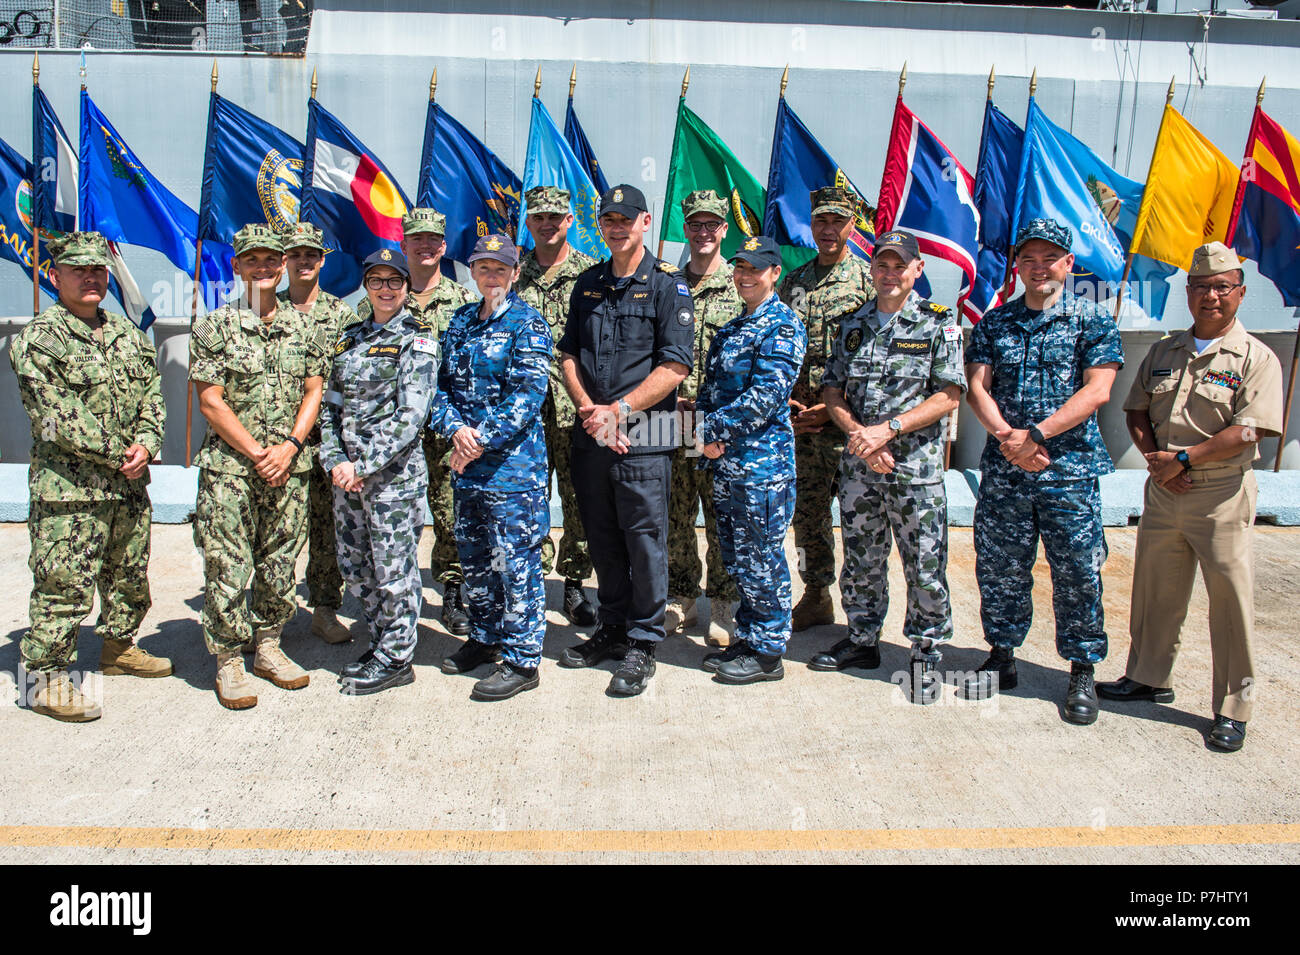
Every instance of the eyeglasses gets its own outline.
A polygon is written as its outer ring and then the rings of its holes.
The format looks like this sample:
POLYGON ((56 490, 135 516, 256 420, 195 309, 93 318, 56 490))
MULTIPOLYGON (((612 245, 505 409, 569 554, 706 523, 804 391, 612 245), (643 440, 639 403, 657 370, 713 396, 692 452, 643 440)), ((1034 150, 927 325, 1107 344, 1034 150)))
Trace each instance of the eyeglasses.
POLYGON ((685 228, 687 232, 701 232, 709 234, 713 234, 719 231, 726 223, 721 220, 708 220, 703 222, 697 221, 689 221, 685 223, 685 228))
POLYGON ((1189 293, 1198 296, 1203 296, 1212 292, 1219 297, 1225 297, 1234 291, 1239 288, 1244 287, 1244 283, 1228 284, 1230 283, 1217 283, 1215 284, 1189 284, 1187 287, 1189 293))
POLYGON ((385 278, 377 276, 369 277, 365 278, 365 285, 367 289, 377 291, 385 287, 391 290, 400 290, 406 283, 406 279, 402 276, 398 275, 385 278))

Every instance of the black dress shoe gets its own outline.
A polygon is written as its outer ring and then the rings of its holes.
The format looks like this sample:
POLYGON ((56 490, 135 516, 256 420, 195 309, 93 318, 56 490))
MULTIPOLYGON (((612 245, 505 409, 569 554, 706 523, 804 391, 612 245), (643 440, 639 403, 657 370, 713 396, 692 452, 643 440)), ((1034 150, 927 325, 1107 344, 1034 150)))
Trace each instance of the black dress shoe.
POLYGON ((910 659, 907 685, 905 689, 912 703, 922 705, 933 704, 941 698, 942 682, 935 670, 935 665, 931 660, 910 659))
POLYGON ((1064 707, 1064 716, 1067 721, 1077 725, 1090 725, 1096 721, 1098 714, 1098 700, 1094 680, 1094 667, 1090 664, 1074 662, 1072 666, 1064 707))
POLYGON ((596 624, 597 618, 595 608, 587 598, 580 581, 565 579, 562 613, 570 623, 580 626, 590 626, 596 624))
POLYGON ((721 663, 715 673, 715 679, 721 683, 733 685, 742 685, 756 682, 781 680, 785 674, 781 656, 760 654, 748 644, 742 641, 743 650, 731 660, 721 663))
POLYGON ((414 682, 415 676, 413 668, 409 663, 390 665, 386 665, 375 656, 362 665, 357 672, 344 678, 341 682, 340 692, 346 695, 367 695, 414 682))
POLYGON ((721 664, 734 660, 748 649, 748 644, 742 640, 737 640, 724 650, 709 653, 704 656, 701 665, 704 670, 710 672, 716 672, 721 664))
POLYGON ((607 658, 622 659, 627 649, 626 633, 622 629, 601 625, 586 642, 563 650, 558 661, 559 665, 568 668, 583 668, 593 666, 607 658))
POLYGON ((500 649, 494 645, 485 644, 470 638, 456 651, 442 660, 440 668, 446 674, 461 674, 468 673, 485 663, 500 661, 500 649))
POLYGON ((851 638, 845 638, 826 651, 816 654, 808 663, 808 668, 819 671, 839 671, 850 668, 875 669, 880 666, 881 660, 878 644, 867 645, 854 643, 851 638))
POLYGON ((471 699, 483 701, 494 701, 507 699, 521 692, 535 688, 539 685, 538 668, 523 669, 504 662, 498 665, 492 674, 485 678, 476 682, 471 692, 471 699))
POLYGON ((1125 676, 1116 681, 1096 683, 1096 689, 1099 696, 1109 700, 1124 702, 1147 701, 1162 703, 1174 702, 1174 691, 1170 688, 1156 688, 1130 679, 1125 676))
POLYGON ((654 642, 628 639, 626 652, 618 668, 615 672, 607 688, 607 695, 619 697, 630 697, 638 695, 644 691, 655 671, 654 642))
POLYGON ((1243 747, 1246 729, 1245 721, 1236 721, 1216 713, 1214 723, 1207 736, 1207 743, 1212 747, 1221 751, 1232 752, 1238 751, 1243 747))
POLYGON ((359 672, 366 663, 374 657, 374 650, 372 648, 366 650, 364 654, 355 661, 344 665, 337 679, 338 682, 359 672))
POLYGON ((966 699, 981 700, 990 698, 1001 690, 1009 690, 1017 687, 1018 679, 1014 658, 1014 651, 1010 648, 994 646, 990 655, 980 666, 975 673, 971 674, 963 684, 963 695, 966 699))
POLYGON ((462 600, 460 584, 445 584, 441 612, 441 621, 446 629, 455 636, 469 636, 470 630, 469 619, 464 609, 462 600))

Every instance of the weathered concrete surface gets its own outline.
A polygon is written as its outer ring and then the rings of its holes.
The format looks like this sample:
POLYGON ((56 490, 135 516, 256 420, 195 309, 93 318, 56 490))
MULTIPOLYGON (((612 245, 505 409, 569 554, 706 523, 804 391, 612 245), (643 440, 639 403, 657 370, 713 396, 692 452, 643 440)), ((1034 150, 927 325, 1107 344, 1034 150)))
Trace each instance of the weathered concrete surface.
MULTIPOLYGON (((658 672, 645 696, 625 702, 603 696, 609 670, 566 671, 553 660, 578 635, 552 612, 540 689, 502 704, 470 702, 470 678, 442 675, 435 664, 458 643, 436 624, 438 596, 429 585, 414 685, 363 699, 339 696, 333 675, 361 646, 327 647, 309 634, 305 609, 287 630, 286 650, 313 674, 310 687, 291 694, 258 680, 260 705, 239 714, 218 707, 197 620, 202 582, 187 527, 155 527, 154 606, 141 632, 144 647, 173 657, 177 675, 165 680, 105 679, 103 720, 85 725, 60 724, 9 704, 0 706, 0 757, 7 768, 0 805, 0 862, 460 861, 916 861, 1208 863, 1300 861, 1300 756, 1294 744, 1300 725, 1294 614, 1300 531, 1258 528, 1257 650, 1261 701, 1243 752, 1229 756, 1207 750, 1202 738, 1211 717, 1205 592, 1198 583, 1184 637, 1174 705, 1108 705, 1093 728, 1071 727, 1058 714, 1069 668, 1053 652, 1049 581, 1040 562, 1036 625, 1022 653, 1020 688, 985 704, 963 703, 946 687, 943 704, 922 710, 905 702, 890 676, 904 665, 901 573, 895 557, 883 668, 872 673, 815 674, 802 663, 843 635, 842 622, 795 637, 784 681, 746 688, 716 685, 698 666, 701 639, 674 638, 660 651, 658 672)), ((30 584, 26 527, 8 524, 0 535, 0 670, 13 682, 30 584)), ((951 570, 957 637, 943 664, 950 671, 972 670, 983 658, 969 529, 953 529, 951 570)), ((1110 680, 1123 671, 1134 530, 1112 528, 1105 576, 1111 651, 1098 676, 1110 680)), ((81 662, 93 668, 100 643, 88 626, 82 630, 81 662)))

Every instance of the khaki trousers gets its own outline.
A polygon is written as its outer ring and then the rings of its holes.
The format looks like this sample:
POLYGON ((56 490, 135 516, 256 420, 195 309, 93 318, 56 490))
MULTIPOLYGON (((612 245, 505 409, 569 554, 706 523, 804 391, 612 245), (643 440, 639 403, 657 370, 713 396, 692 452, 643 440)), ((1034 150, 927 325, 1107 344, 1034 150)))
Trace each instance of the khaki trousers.
POLYGON ((1236 468, 1209 468, 1192 472, 1194 487, 1183 495, 1172 494, 1148 479, 1136 544, 1130 620, 1131 646, 1126 671, 1129 678, 1153 687, 1172 688, 1172 676, 1197 565, 1201 567, 1209 602, 1209 621, 1213 666, 1213 712, 1241 722, 1250 719, 1255 691, 1251 644, 1254 618, 1252 530, 1258 490, 1253 471, 1236 468))

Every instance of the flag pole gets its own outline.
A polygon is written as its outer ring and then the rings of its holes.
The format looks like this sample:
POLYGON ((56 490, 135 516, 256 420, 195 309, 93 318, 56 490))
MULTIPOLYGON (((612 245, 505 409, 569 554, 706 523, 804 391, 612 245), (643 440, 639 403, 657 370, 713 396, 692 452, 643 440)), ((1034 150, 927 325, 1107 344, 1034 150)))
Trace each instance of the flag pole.
MULTIPOLYGON (((1140 234, 1135 226, 1135 231, 1126 260, 1125 265, 1117 295, 1113 319, 1118 325, 1123 298, 1136 249, 1139 243, 1140 234)), ((1175 77, 1171 77, 1170 83, 1167 90, 1165 104, 1165 112, 1170 108, 1175 90, 1175 77)), ((1157 133, 1156 146, 1153 150, 1153 158, 1158 147, 1165 122, 1165 113, 1162 114, 1162 119, 1157 133)), ((1139 222, 1141 219, 1141 202, 1139 208, 1139 222)), ((1146 186, 1144 186, 1143 198, 1145 198, 1146 186)), ((1148 184, 1152 181, 1148 173, 1148 184)))
POLYGON ((576 62, 574 62, 571 69, 571 74, 569 80, 569 98, 572 99, 576 85, 576 62))
POLYGON ((779 90, 779 98, 784 100, 788 83, 789 67, 788 62, 785 66, 781 79, 779 90))
MULTIPOLYGON (((39 296, 40 292, 39 279, 40 245, 40 229, 35 207, 33 203, 32 230, 33 234, 32 255, 33 309, 33 319, 39 314, 39 296)), ((32 69, 33 87, 39 87, 39 75, 40 71, 38 53, 34 52, 32 69)), ((40 175, 40 170, 34 170, 34 175, 40 175)))
MULTIPOLYGON (((679 100, 679 121, 680 119, 680 107, 685 98, 689 86, 690 78, 690 67, 688 63, 683 79, 679 100)), ((661 237, 658 243, 656 257, 662 259, 664 245, 665 241, 662 236, 661 230, 661 237)), ((674 142, 674 153, 676 145, 676 136, 678 123, 675 123, 674 142)), ((665 217, 665 222, 668 215, 666 204, 663 213, 665 217)), ((664 201, 667 203, 667 196, 664 201)))
POLYGON ((541 69, 539 63, 536 73, 533 91, 533 98, 535 99, 539 97, 540 89, 542 84, 541 77, 541 69))
MULTIPOLYGON (((999 290, 999 295, 1010 295, 1014 269, 1014 248, 1008 249, 1007 262, 1004 274, 1004 280, 999 290)), ((1029 96, 1031 100, 1035 97, 1037 86, 1037 70, 1036 65, 1032 72, 1029 87, 1029 96)), ((1011 224, 1011 239, 1014 246, 1015 231, 1019 224, 1018 221, 1011 224)), ((994 77, 991 68, 989 83, 989 99, 991 99, 994 77)))
MULTIPOLYGON (((192 418, 194 395, 197 386, 187 381, 186 424, 184 465, 187 469, 191 465, 192 442, 192 418)), ((191 337, 197 316, 201 270, 201 255, 203 239, 199 237, 196 241, 194 281, 191 302, 190 331, 191 337)), ((216 94, 218 80, 218 63, 214 57, 210 78, 211 94, 216 94)), ((187 371, 190 363, 187 359, 187 371)))

